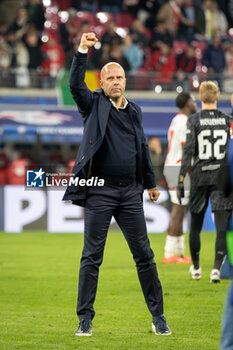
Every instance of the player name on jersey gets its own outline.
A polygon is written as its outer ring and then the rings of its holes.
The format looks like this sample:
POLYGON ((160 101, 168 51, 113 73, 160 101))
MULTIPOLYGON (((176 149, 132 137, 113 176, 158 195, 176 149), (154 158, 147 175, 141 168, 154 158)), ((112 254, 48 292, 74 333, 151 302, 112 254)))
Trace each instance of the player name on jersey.
POLYGON ((202 118, 204 119, 200 119, 200 124, 201 126, 218 125, 226 125, 226 120, 223 118, 213 118, 215 119, 209 118, 202 118))

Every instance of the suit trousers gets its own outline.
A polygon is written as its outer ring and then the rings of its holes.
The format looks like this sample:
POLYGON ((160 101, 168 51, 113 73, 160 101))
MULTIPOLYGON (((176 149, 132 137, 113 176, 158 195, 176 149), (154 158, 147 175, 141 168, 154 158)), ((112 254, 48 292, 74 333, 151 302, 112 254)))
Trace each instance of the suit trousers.
POLYGON ((131 184, 123 187, 115 185, 106 185, 103 187, 91 187, 88 191, 84 214, 85 218, 84 241, 84 246, 82 254, 80 267, 77 309, 77 314, 79 318, 93 319, 95 312, 93 306, 96 294, 98 281, 99 268, 102 262, 104 250, 107 234, 112 217, 114 217, 126 239, 136 264, 139 279, 144 296, 149 310, 154 317, 163 314, 163 300, 162 289, 158 274, 153 252, 150 246, 143 209, 142 193, 143 191, 142 185, 135 182, 131 184))

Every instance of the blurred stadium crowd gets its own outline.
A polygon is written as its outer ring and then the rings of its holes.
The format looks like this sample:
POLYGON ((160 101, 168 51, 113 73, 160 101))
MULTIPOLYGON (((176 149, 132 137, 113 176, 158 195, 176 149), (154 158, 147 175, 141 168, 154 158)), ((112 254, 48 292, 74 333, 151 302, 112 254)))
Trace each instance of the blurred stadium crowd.
POLYGON ((99 1, 83 0, 0 0, 0 87, 25 87, 54 88, 58 72, 62 67, 69 69, 74 51, 77 49, 82 33, 94 31, 100 40, 90 53, 88 70, 99 70, 107 61, 117 61, 123 66, 127 74, 128 82, 127 89, 151 90, 159 86, 164 90, 175 90, 178 86, 185 90, 194 90, 198 89, 200 81, 207 79, 217 80, 222 92, 231 90, 233 71, 233 1, 195 0, 105 0, 99 1))

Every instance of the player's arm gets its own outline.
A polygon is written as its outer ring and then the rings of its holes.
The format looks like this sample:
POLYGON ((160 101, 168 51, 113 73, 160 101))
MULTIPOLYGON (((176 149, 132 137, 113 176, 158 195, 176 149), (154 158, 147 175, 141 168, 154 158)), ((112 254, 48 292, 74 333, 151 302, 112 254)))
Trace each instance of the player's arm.
POLYGON ((88 57, 87 52, 89 48, 95 45, 98 40, 95 35, 95 33, 84 33, 81 38, 81 39, 78 51, 75 54, 72 63, 70 73, 70 78, 69 82, 70 88, 73 98, 77 105, 82 116, 85 117, 85 115, 88 111, 92 104, 93 99, 93 95, 86 85, 85 80, 84 82, 86 70, 88 57))
POLYGON ((193 157, 196 145, 196 138, 195 131, 194 118, 190 117, 187 122, 186 138, 186 142, 184 146, 181 167, 179 177, 177 190, 178 198, 181 200, 184 196, 184 179, 186 174, 189 170, 191 165, 192 157, 193 157))
POLYGON ((192 117, 190 117, 187 122, 186 138, 186 142, 184 146, 183 153, 182 161, 181 165, 180 174, 181 175, 185 176, 191 164, 192 157, 193 157, 196 145, 196 140, 195 123, 195 119, 192 117))
MULTIPOLYGON (((185 125, 181 125, 180 130, 179 128, 180 142, 182 150, 182 155, 184 152, 184 148, 186 143, 187 127, 185 123, 185 125)), ((190 166, 187 171, 189 175, 191 172, 191 164, 190 166)), ((182 157, 183 159, 183 156, 182 157)))

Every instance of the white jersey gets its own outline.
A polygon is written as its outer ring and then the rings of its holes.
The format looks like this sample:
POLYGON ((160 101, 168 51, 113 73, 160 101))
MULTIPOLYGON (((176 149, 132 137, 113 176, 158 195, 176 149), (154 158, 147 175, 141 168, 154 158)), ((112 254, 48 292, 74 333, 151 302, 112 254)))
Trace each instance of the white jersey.
MULTIPOLYGON (((182 159, 183 151, 183 147, 186 142, 186 129, 187 131, 186 125, 188 118, 184 113, 178 113, 173 119, 169 127, 168 132, 168 149, 164 167, 164 175, 166 179, 169 189, 175 189, 177 185, 182 159)), ((185 186, 185 189, 189 189, 190 185, 188 176, 187 175, 184 182, 185 186)), ((176 203, 175 200, 171 202, 176 203)), ((182 203, 185 205, 188 203, 182 203)), ((177 205, 180 202, 178 201, 177 205)))
POLYGON ((183 148, 184 145, 186 141, 186 126, 188 117, 184 114, 182 113, 178 113, 173 119, 169 127, 168 132, 168 149, 166 158, 165 163, 167 165, 175 165, 180 164, 182 160, 183 148))

